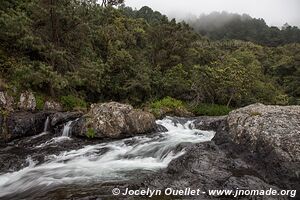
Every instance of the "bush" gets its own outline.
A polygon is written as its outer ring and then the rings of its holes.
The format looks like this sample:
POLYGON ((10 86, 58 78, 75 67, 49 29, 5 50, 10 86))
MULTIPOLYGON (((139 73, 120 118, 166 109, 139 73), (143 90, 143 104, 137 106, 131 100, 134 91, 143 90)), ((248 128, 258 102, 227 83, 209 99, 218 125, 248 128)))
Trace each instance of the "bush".
POLYGON ((36 102, 36 106, 37 110, 43 110, 45 102, 45 98, 43 96, 39 95, 35 95, 36 102))
POLYGON ((226 115, 233 109, 226 107, 228 106, 213 104, 202 104, 198 105, 192 109, 194 114, 198 115, 213 116, 219 116, 226 115))
POLYGON ((89 139, 93 139, 94 138, 96 133, 95 132, 93 128, 88 128, 86 135, 89 139))
POLYGON ((188 115, 190 114, 187 110, 183 102, 179 100, 170 97, 166 97, 162 99, 151 103, 150 102, 149 108, 150 106, 150 112, 157 118, 161 118, 167 116, 165 115, 178 116, 188 115))
POLYGON ((74 110, 72 109, 77 108, 81 109, 81 108, 85 109, 87 107, 87 103, 83 100, 79 98, 72 95, 67 95, 69 96, 62 96, 61 99, 61 103, 65 109, 70 110, 74 110))
POLYGON ((166 97, 161 100, 156 101, 151 103, 150 105, 151 109, 161 109, 165 108, 174 109, 184 108, 185 107, 183 102, 179 100, 175 99, 171 97, 166 97))

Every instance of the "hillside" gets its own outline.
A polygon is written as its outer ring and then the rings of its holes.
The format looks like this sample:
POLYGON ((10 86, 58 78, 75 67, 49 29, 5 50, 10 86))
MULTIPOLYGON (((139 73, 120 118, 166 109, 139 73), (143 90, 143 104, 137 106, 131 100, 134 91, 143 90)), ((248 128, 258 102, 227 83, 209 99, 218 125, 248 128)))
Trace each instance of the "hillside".
POLYGON ((209 39, 195 32, 193 28, 184 22, 179 23, 147 7, 136 10, 123 6, 116 8, 109 5, 104 6, 92 1, 72 1, 68 0, 54 1, 45 0, 15 1, 10 0, 0 5, 0 88, 13 96, 18 97, 23 90, 33 91, 38 100, 38 107, 42 108, 45 101, 51 99, 61 102, 66 108, 85 107, 90 103, 101 102, 111 100, 130 103, 136 106, 142 106, 168 96, 181 101, 193 110, 204 104, 219 104, 231 107, 238 107, 257 102, 282 105, 299 103, 300 89, 300 59, 299 55, 300 47, 299 43, 286 44, 275 47, 270 47, 245 41, 242 37, 234 38, 239 40, 214 40, 228 37, 209 39))

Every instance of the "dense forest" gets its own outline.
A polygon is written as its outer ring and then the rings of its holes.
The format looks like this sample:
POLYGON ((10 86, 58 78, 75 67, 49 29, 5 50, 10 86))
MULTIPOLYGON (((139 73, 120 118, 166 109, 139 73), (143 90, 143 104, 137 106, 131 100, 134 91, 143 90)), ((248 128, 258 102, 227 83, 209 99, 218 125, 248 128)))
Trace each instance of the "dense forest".
POLYGON ((0 3, 0 90, 5 90, 15 95, 24 90, 32 90, 40 102, 50 99, 61 101, 73 100, 80 105, 111 100, 131 103, 137 107, 169 96, 191 105, 218 104, 234 108, 256 102, 285 105, 290 104, 299 104, 300 92, 300 58, 299 29, 295 27, 287 27, 283 30, 267 26, 264 21, 246 17, 246 19, 237 17, 227 26, 209 30, 199 29, 201 22, 194 21, 191 26, 183 21, 179 23, 148 7, 135 10, 125 6, 122 1, 107 1, 99 2, 92 0, 9 0, 0 3))
POLYGON ((242 15, 237 14, 233 14, 225 12, 220 13, 218 12, 214 12, 208 15, 202 15, 198 18, 191 18, 186 20, 197 32, 208 37, 213 40, 228 39, 234 39, 248 41, 267 46, 274 46, 272 47, 293 43, 300 43, 300 29, 295 26, 291 26, 287 23, 283 25, 281 29, 273 26, 269 27, 263 19, 257 19, 253 18, 246 14, 242 15))

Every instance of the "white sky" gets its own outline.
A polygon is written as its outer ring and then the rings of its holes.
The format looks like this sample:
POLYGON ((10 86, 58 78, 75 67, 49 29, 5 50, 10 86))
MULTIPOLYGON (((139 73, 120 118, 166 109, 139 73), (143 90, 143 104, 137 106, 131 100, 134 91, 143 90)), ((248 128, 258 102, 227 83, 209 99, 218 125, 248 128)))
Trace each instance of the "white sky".
POLYGON ((226 11, 232 13, 237 13, 241 14, 246 13, 253 17, 258 18, 263 18, 270 25, 281 26, 287 22, 291 25, 295 25, 300 27, 300 0, 125 0, 125 4, 130 7, 138 9, 145 5, 150 6, 153 10, 157 10, 164 14, 168 15, 170 17, 183 18, 189 15, 194 15, 198 16, 203 13, 207 14, 214 11, 226 11))

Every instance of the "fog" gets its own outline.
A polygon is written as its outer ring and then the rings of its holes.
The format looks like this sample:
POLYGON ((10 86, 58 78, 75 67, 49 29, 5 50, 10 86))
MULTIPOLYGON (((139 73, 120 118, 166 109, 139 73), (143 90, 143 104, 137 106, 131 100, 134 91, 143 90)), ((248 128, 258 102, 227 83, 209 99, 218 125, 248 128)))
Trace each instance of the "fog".
POLYGON ((223 11, 230 12, 228 13, 248 14, 252 17, 259 18, 263 18, 269 26, 277 26, 281 27, 286 22, 292 25, 300 27, 300 0, 187 0, 183 1, 175 0, 125 0, 126 5, 138 9, 145 5, 150 7, 155 10, 157 10, 169 16, 169 17, 179 19, 179 20, 184 19, 191 17, 195 18, 203 14, 208 14, 214 11, 222 12, 223 11))

